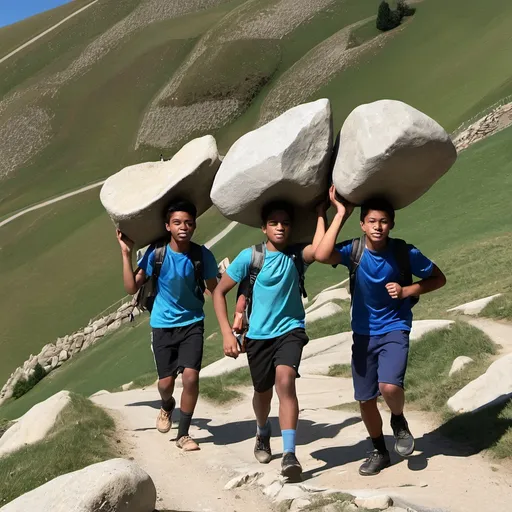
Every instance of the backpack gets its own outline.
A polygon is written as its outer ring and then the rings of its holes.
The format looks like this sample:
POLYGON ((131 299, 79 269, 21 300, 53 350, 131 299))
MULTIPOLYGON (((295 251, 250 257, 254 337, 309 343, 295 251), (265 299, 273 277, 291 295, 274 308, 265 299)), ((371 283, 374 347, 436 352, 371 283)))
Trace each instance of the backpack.
MULTIPOLYGON (((265 258, 265 243, 262 243, 252 246, 252 252, 248 275, 240 282, 237 293, 237 304, 233 326, 233 330, 238 334, 243 334, 248 330, 249 320, 252 310, 252 297, 254 285, 259 273, 263 267, 265 258)), ((307 293, 305 287, 305 280, 304 276, 306 267, 302 254, 302 247, 299 245, 293 245, 283 252, 293 260, 299 276, 299 290, 302 297, 307 298, 307 293)))
MULTIPOLYGON (((393 239, 393 254, 398 265, 400 274, 398 282, 402 287, 412 285, 413 279, 410 264, 408 247, 406 241, 399 239, 393 239)), ((366 235, 363 235, 359 238, 353 239, 350 258, 349 275, 351 302, 353 301, 356 279, 356 275, 366 244, 366 235)), ((413 308, 419 301, 419 296, 410 296, 410 303, 413 308)))
MULTIPOLYGON (((157 286, 158 280, 165 257, 168 239, 162 239, 151 245, 148 250, 154 249, 155 256, 152 275, 148 277, 137 293, 135 300, 136 307, 140 310, 152 311, 153 306, 157 293, 157 286)), ((201 246, 192 242, 191 241, 188 256, 192 263, 194 268, 195 284, 195 294, 204 304, 204 294, 206 287, 203 275, 203 255, 201 246)), ((140 266, 135 271, 136 274, 140 269, 140 266)))

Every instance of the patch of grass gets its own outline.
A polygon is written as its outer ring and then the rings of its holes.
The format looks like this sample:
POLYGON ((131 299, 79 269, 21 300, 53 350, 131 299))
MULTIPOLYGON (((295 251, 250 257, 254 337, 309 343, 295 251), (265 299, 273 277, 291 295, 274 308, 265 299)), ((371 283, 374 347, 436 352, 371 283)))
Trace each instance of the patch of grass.
POLYGON ((205 398, 212 401, 223 404, 232 401, 241 397, 242 395, 237 391, 231 388, 236 387, 247 386, 251 384, 251 378, 249 368, 242 368, 229 373, 215 377, 202 378, 200 382, 200 394, 205 398))
POLYGON ((499 319, 512 320, 512 294, 508 293, 494 299, 484 308, 480 314, 480 316, 499 319))
POLYGON ((111 416, 85 398, 73 394, 69 405, 63 410, 51 432, 43 441, 25 447, 0 459, 0 495, 2 499, 2 505, 60 475, 81 469, 91 464, 97 463, 120 455, 115 442, 115 426, 111 416))
MULTIPOLYGON (((311 512, 318 512, 328 505, 333 505, 335 510, 338 512, 344 512, 350 504, 354 502, 355 497, 349 493, 334 493, 313 495, 311 504, 300 510, 311 512)), ((369 511, 364 508, 358 508, 358 511, 367 512, 369 511)), ((330 510, 333 507, 329 507, 330 510)))
POLYGON ((328 407, 328 409, 333 410, 340 410, 344 411, 360 413, 360 409, 359 402, 355 401, 351 401, 353 402, 349 402, 340 404, 334 406, 328 407))
POLYGON ((351 364, 337 364, 330 366, 330 367, 327 375, 331 377, 337 377, 350 378, 352 377, 352 373, 351 364))
POLYGON ((346 48, 354 48, 360 46, 366 42, 381 34, 381 32, 376 28, 374 19, 373 19, 368 21, 368 22, 357 27, 352 30, 349 37, 349 41, 346 48))

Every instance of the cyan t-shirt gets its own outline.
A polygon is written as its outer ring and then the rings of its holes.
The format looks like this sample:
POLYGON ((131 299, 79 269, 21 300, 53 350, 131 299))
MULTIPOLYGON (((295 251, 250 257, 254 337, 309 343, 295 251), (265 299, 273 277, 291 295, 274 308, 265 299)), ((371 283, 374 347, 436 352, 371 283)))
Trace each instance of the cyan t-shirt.
MULTIPOLYGON (((263 266, 258 275, 253 288, 252 308, 249 320, 249 329, 247 336, 252 339, 269 339, 281 336, 297 328, 305 328, 305 314, 299 287, 299 274, 291 257, 279 251, 270 251, 265 248, 265 257, 263 266)), ((252 254, 252 248, 247 248, 240 253, 229 266, 226 271, 229 277, 239 283, 248 275, 252 254)))
MULTIPOLYGON (((193 264, 188 254, 175 252, 167 244, 163 262, 157 284, 157 292, 150 318, 150 325, 154 328, 171 328, 189 325, 204 319, 203 302, 195 293, 196 283, 193 264)), ((205 280, 216 277, 218 269, 214 255, 206 247, 202 246, 203 256, 203 276, 205 280)), ((138 264, 140 268, 144 270, 147 276, 151 276, 155 257, 154 249, 148 249, 138 264)))
MULTIPOLYGON (((409 298, 401 300, 391 298, 385 286, 389 283, 398 281, 400 274, 397 262, 394 257, 392 245, 394 241, 390 238, 385 250, 378 252, 365 248, 358 268, 356 272, 356 281, 352 305, 352 329, 354 333, 364 335, 380 335, 397 330, 411 331, 413 317, 409 298)), ((432 261, 426 257, 413 245, 408 244, 409 256, 412 274, 420 278, 426 278, 431 275, 434 265, 432 261)), ((341 261, 344 266, 349 267, 352 247, 352 239, 336 245, 336 249, 341 255, 341 261)))

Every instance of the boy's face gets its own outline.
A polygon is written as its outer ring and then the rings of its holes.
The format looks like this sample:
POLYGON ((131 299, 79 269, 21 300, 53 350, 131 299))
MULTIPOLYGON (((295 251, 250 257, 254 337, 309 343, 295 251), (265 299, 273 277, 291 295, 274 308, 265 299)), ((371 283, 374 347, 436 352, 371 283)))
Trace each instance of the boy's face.
POLYGON ((266 224, 262 229, 269 240, 271 242, 275 245, 285 245, 289 238, 291 231, 291 220, 288 214, 285 211, 279 210, 271 212, 268 218, 266 224))
POLYGON ((186 242, 190 241, 196 228, 196 222, 192 215, 186 212, 178 211, 172 213, 169 220, 169 223, 166 223, 166 230, 171 233, 172 238, 177 242, 186 242))
POLYGON ((378 210, 370 210, 364 219, 364 222, 361 222, 361 227, 363 231, 373 244, 378 244, 386 241, 392 228, 393 228, 394 224, 387 212, 378 210))

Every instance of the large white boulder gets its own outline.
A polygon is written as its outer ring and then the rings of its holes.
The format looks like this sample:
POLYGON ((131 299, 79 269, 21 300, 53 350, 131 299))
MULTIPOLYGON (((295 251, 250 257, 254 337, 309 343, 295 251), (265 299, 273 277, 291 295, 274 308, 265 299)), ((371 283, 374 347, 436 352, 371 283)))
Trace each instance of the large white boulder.
POLYGON ((497 294, 480 299, 467 303, 461 305, 447 310, 447 312, 459 312, 466 315, 476 315, 480 314, 485 307, 491 302, 503 294, 499 293, 497 294))
POLYGON ((380 100, 375 102, 358 106, 345 120, 339 136, 339 146, 333 170, 333 182, 338 193, 344 198, 355 204, 359 204, 373 196, 382 196, 388 199, 396 209, 405 207, 423 195, 441 176, 447 172, 456 160, 457 152, 448 134, 438 123, 418 110, 402 102, 393 100, 380 100))
POLYGON ((220 165, 220 161, 215 139, 210 135, 190 141, 168 161, 150 162, 129 166, 108 178, 102 187, 100 194, 100 200, 117 227, 140 247, 153 242, 166 234, 164 219, 165 210, 171 201, 178 198, 187 199, 194 203, 200 216, 211 206, 210 191, 215 175, 220 165))
POLYGON ((35 405, 13 425, 8 429, 0 439, 0 456, 13 452, 27 445, 43 440, 54 425, 59 415, 62 411, 70 402, 70 396, 69 392, 64 390, 59 392, 46 400, 35 405))
POLYGON ((333 302, 327 302, 316 308, 314 308, 310 311, 306 311, 305 321, 307 325, 316 321, 337 315, 342 313, 342 308, 337 304, 333 302))
POLYGON ((154 512, 156 501, 156 490, 153 482, 147 473, 140 468, 136 463, 123 459, 111 459, 56 478, 37 488, 23 495, 1 508, 0 512, 25 512, 29 511, 46 512, 96 512, 100 511, 117 512, 154 512))
POLYGON ((485 373, 468 384, 448 400, 447 404, 450 409, 455 412, 470 412, 492 403, 496 403, 502 400, 506 400, 512 396, 512 354, 508 354, 491 364, 485 373))
POLYGON ((315 219, 314 206, 326 195, 329 177, 329 168, 332 150, 332 115, 329 99, 320 100, 295 107, 263 126, 246 134, 236 141, 226 155, 215 178, 211 192, 211 199, 223 215, 232 220, 254 227, 261 227, 261 209, 266 203, 276 200, 285 200, 296 206, 296 226, 295 235, 299 238, 312 237, 315 219))

